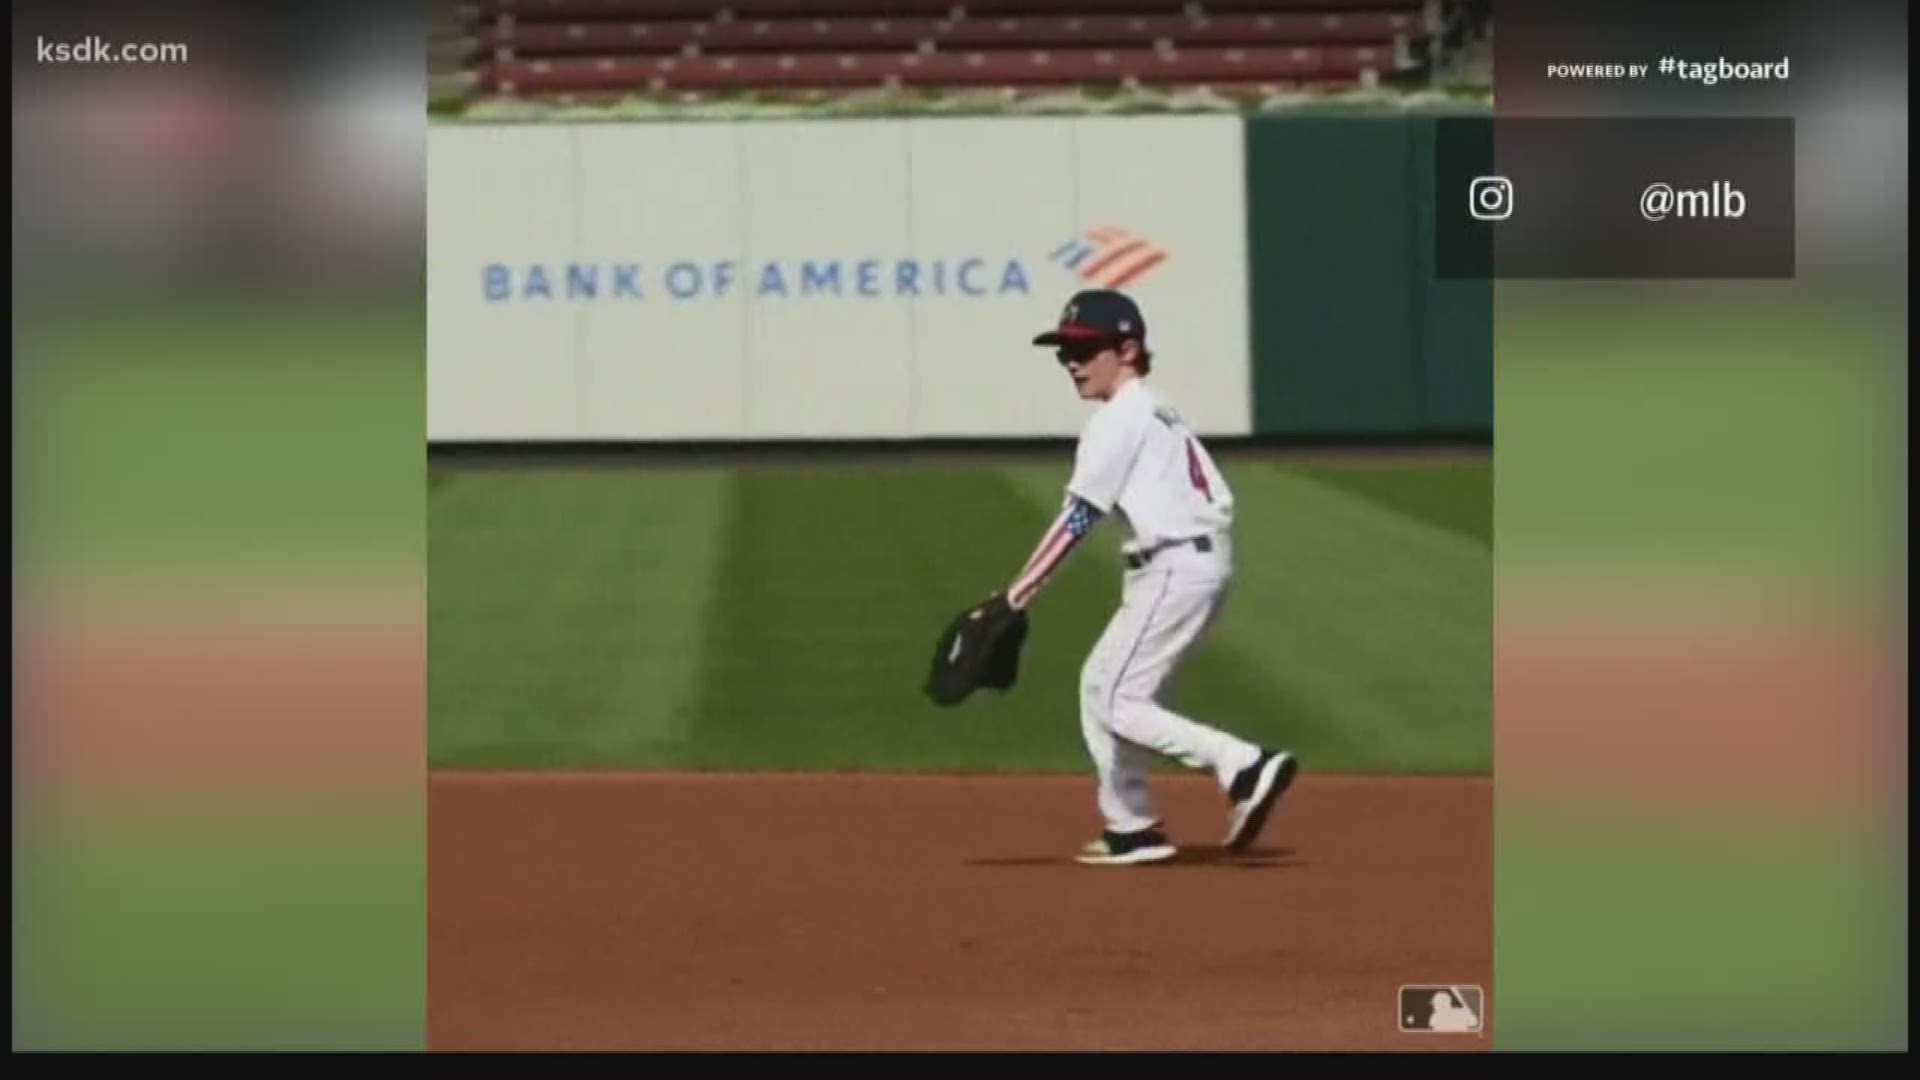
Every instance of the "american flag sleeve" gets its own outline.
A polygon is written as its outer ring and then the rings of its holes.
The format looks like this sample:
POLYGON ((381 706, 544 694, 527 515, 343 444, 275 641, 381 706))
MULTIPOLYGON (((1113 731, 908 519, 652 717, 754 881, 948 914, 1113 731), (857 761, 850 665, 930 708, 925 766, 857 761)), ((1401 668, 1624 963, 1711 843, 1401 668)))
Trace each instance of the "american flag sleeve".
POLYGON ((1047 530, 1008 591, 1008 600, 1016 607, 1023 606, 1032 598, 1080 539, 1089 533, 1102 515, 1098 509, 1076 496, 1068 495, 1060 514, 1047 530))

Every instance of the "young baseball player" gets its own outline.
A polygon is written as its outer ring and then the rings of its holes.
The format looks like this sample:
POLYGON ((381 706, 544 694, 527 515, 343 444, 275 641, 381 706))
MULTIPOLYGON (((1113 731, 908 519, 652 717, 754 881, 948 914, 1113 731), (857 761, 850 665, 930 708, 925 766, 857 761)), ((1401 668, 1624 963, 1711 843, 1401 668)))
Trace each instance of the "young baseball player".
POLYGON ((1231 802, 1225 847, 1232 852, 1250 846, 1297 772, 1297 761, 1167 710, 1156 700, 1170 673, 1218 614, 1231 581, 1233 494, 1203 445, 1146 382, 1153 358, 1146 345, 1146 328, 1136 303, 1119 292, 1093 289, 1073 296, 1056 327, 1035 337, 1034 345, 1053 346, 1082 399, 1100 403, 1081 431, 1064 507, 1006 592, 1010 605, 1023 609, 1078 542, 1106 515, 1118 516, 1130 535, 1121 551, 1125 567, 1122 601, 1082 668, 1079 703, 1083 734, 1096 769, 1103 836, 1082 849, 1078 861, 1098 866, 1160 862, 1176 856, 1146 789, 1152 753, 1212 772, 1231 802))

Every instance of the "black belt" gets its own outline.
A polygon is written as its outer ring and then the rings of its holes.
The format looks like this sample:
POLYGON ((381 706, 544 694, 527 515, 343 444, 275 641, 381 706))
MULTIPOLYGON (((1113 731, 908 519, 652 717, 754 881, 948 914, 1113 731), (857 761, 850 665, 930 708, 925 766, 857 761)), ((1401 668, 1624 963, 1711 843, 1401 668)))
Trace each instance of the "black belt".
POLYGON ((1214 549, 1210 537, 1201 536, 1194 538, 1170 542, 1142 552, 1129 553, 1124 556, 1125 566, 1131 570, 1136 570, 1144 567, 1160 553, 1180 546, 1189 545, 1201 553, 1209 553, 1214 549))

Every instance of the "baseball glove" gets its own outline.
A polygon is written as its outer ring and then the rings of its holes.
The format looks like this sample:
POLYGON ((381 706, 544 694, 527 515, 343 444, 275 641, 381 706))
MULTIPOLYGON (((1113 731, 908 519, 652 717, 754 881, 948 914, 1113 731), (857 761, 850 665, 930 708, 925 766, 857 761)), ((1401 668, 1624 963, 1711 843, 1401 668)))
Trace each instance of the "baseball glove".
POLYGON ((940 707, 958 705, 981 686, 1007 691, 1017 682, 1020 654, 1030 626, 1026 611, 1013 609, 1003 593, 996 593, 983 603, 957 614, 937 640, 924 691, 940 707))

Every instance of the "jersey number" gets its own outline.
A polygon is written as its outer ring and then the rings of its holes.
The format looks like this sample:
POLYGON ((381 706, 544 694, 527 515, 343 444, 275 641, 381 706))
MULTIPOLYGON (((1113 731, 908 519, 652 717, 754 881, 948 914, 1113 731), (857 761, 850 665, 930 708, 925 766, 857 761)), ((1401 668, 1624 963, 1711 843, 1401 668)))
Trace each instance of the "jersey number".
POLYGON ((1195 488, 1211 503, 1212 499, 1211 491, 1196 446, 1190 437, 1187 441, 1187 458, 1190 480, 1195 488))

